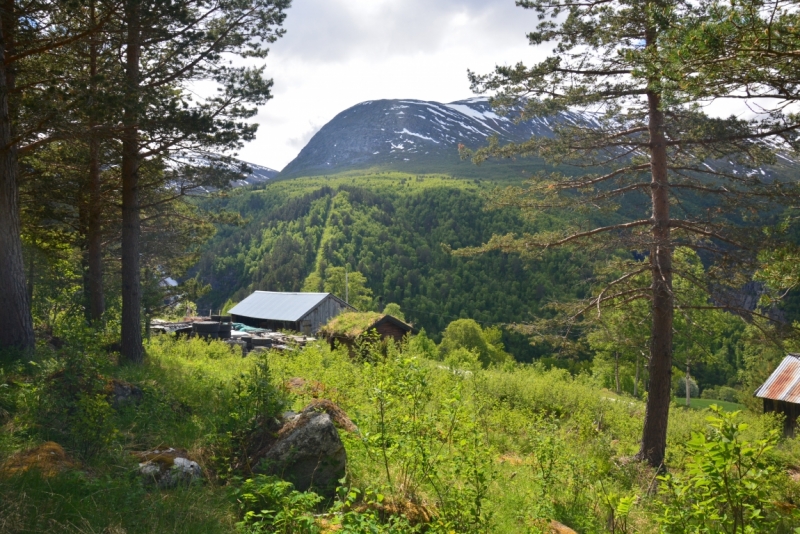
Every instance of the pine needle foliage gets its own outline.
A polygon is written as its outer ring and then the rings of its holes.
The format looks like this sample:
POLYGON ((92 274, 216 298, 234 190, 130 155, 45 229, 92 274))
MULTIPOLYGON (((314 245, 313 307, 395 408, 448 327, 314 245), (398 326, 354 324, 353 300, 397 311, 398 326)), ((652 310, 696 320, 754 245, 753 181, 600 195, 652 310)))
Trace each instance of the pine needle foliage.
MULTIPOLYGON (((522 253, 534 257, 555 246, 618 257, 597 281, 595 294, 569 316, 573 322, 589 310, 625 306, 637 300, 649 301, 652 311, 649 358, 650 387, 640 458, 657 467, 663 463, 669 405, 674 308, 688 309, 693 304, 677 302, 672 277, 678 274, 706 292, 720 285, 739 288, 755 266, 755 252, 769 240, 758 228, 775 222, 776 210, 799 197, 798 184, 777 178, 769 167, 777 162, 773 149, 761 140, 779 137, 792 144, 795 133, 775 121, 709 117, 700 107, 700 98, 668 75, 663 66, 675 51, 669 38, 690 19, 701 16, 694 2, 615 0, 577 3, 569 0, 520 0, 516 4, 537 13, 540 21, 527 38, 532 46, 553 46, 548 57, 534 65, 499 66, 489 75, 469 74, 474 91, 493 93, 492 104, 503 112, 522 119, 540 116, 555 118, 554 137, 535 137, 526 142, 501 146, 497 139, 475 153, 462 148, 462 155, 480 163, 490 158, 541 156, 550 164, 576 168, 576 172, 543 173, 532 177, 523 187, 511 187, 493 197, 495 207, 518 207, 531 218, 555 209, 574 213, 571 223, 531 234, 496 235, 483 246, 459 251, 462 255, 494 250, 522 253), (709 266, 700 278, 672 264, 673 250, 682 246, 698 251, 709 266), (643 264, 636 256, 649 258, 643 264)), ((720 302, 712 305, 733 310, 734 303, 720 302)))

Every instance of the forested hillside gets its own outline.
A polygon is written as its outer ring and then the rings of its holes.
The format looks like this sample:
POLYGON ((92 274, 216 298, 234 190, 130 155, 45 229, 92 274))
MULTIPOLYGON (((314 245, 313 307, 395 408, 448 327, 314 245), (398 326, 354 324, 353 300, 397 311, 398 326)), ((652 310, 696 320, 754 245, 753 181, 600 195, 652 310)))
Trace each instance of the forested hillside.
MULTIPOLYGON (((380 308, 391 301, 399 304, 411 322, 436 336, 454 319, 470 317, 486 325, 526 321, 543 312, 542 306, 556 297, 583 297, 592 276, 592 264, 586 257, 564 251, 554 252, 541 261, 528 262, 516 255, 494 253, 459 259, 445 250, 443 245, 455 248, 480 245, 494 234, 514 229, 519 232, 530 231, 532 224, 513 211, 485 211, 486 195, 496 184, 455 179, 441 175, 412 175, 384 172, 362 175, 340 175, 327 178, 310 178, 274 183, 258 190, 237 192, 225 198, 208 200, 205 209, 237 211, 247 220, 243 227, 223 226, 209 244, 199 263, 199 276, 214 288, 200 303, 200 308, 221 308, 227 299, 240 300, 254 290, 299 291, 316 276, 323 280, 328 267, 345 267, 363 274, 374 296, 373 307, 380 308)), ((517 339, 514 346, 518 359, 531 359, 535 352, 524 339, 517 339)), ((540 227, 557 222, 543 218, 535 223, 540 227)))

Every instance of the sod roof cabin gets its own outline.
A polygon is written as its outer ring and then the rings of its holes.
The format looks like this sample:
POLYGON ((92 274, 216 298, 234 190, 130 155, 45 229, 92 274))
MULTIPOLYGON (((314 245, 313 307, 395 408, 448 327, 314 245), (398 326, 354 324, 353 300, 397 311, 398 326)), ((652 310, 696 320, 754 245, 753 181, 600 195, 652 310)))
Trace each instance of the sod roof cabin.
POLYGON ((370 332, 375 332, 381 341, 390 339, 399 342, 407 335, 413 332, 412 326, 392 316, 374 312, 345 312, 332 319, 320 329, 319 333, 327 339, 333 349, 337 342, 342 345, 346 345, 352 350, 356 343, 370 332))
POLYGON ((794 435, 797 425, 797 420, 800 415, 800 354, 789 353, 765 382, 755 391, 755 396, 763 399, 764 413, 771 412, 785 414, 784 425, 784 434, 789 435, 794 435))

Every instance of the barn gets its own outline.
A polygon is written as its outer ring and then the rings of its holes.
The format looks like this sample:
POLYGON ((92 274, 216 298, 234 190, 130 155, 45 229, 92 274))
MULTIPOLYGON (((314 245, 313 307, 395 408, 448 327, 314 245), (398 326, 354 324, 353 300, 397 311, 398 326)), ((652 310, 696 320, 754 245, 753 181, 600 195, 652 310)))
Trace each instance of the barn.
POLYGON ((764 413, 771 412, 785 414, 784 429, 784 434, 793 435, 797 425, 797 419, 800 414, 800 354, 789 353, 770 376, 755 392, 756 397, 763 399, 764 413))
POLYGON ((335 317, 320 329, 320 334, 326 338, 333 349, 336 343, 348 346, 352 351, 357 342, 366 334, 372 332, 376 334, 381 341, 392 340, 399 342, 406 336, 413 332, 413 327, 393 316, 374 312, 348 312, 335 317))
POLYGON ((256 291, 232 308, 229 312, 233 322, 242 323, 249 326, 279 331, 294 331, 308 335, 315 334, 320 328, 342 312, 354 310, 354 308, 341 299, 330 293, 303 293, 256 291))

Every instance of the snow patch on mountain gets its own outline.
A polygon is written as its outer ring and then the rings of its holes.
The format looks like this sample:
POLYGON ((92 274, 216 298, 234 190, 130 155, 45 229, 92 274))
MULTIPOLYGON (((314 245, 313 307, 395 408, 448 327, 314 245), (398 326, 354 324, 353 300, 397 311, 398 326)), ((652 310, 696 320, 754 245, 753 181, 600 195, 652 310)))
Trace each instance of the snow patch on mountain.
POLYGON ((378 166, 406 161, 423 165, 445 160, 457 164, 460 160, 458 153, 459 144, 474 149, 485 145, 488 137, 497 137, 502 142, 522 142, 533 136, 553 136, 553 127, 563 122, 578 123, 593 119, 581 114, 568 112, 558 116, 521 121, 512 113, 507 116, 501 116, 493 110, 487 97, 478 97, 449 103, 405 99, 399 100, 378 100, 363 102, 342 112, 317 132, 294 160, 281 171, 281 177, 287 177, 320 174, 357 167, 378 166))

